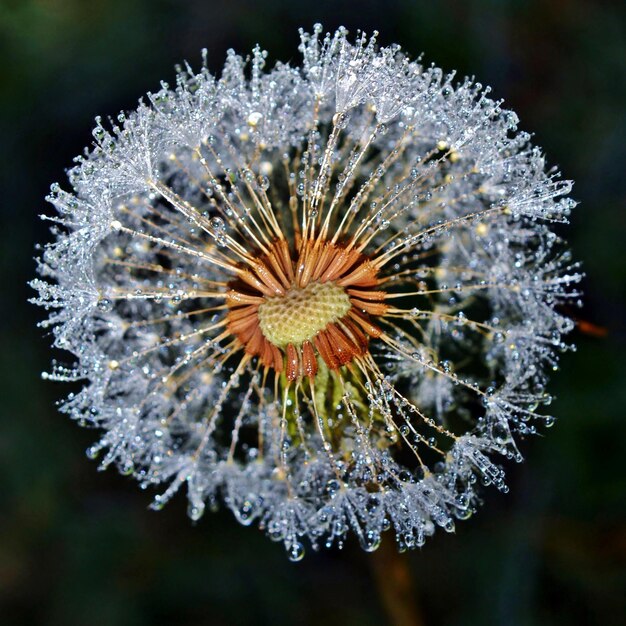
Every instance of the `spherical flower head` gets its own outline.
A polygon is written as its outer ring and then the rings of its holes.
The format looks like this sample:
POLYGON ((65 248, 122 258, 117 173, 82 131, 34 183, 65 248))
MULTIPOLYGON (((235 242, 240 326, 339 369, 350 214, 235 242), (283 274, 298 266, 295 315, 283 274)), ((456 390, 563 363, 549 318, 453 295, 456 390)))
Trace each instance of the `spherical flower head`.
POLYGON ((48 379, 83 381, 82 391, 69 396, 62 409, 82 424, 98 427, 103 436, 87 453, 139 480, 143 486, 163 485, 152 506, 160 508, 185 484, 191 518, 197 520, 207 507, 228 506, 243 525, 258 524, 297 561, 306 547, 340 545, 353 532, 365 550, 376 550, 384 530, 394 534, 401 549, 421 546, 437 526, 450 531, 476 509, 478 482, 507 490, 498 458, 521 458, 515 441, 554 420, 539 411, 550 399, 544 387, 572 323, 560 311, 563 302, 577 297, 573 286, 580 278, 550 224, 565 221, 574 202, 566 197, 571 187, 517 128, 517 118, 479 84, 408 59, 397 46, 378 48, 375 36, 349 39, 344 28, 325 36, 317 25, 311 34, 301 32, 302 65, 265 67, 266 53, 257 48, 245 59, 230 51, 220 77, 184 66, 172 87, 166 84, 140 102, 136 111, 95 126, 94 143, 69 171, 70 192, 53 185, 49 200, 57 209, 54 243, 46 247, 40 260, 36 302, 48 309, 55 346, 75 355, 72 366, 55 365, 48 379))

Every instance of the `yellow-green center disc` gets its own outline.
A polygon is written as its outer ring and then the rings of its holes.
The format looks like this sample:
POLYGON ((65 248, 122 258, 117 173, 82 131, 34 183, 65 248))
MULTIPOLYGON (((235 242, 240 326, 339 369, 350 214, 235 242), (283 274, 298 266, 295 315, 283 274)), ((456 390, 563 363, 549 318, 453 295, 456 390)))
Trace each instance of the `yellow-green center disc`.
POLYGON ((311 283, 303 288, 293 287, 283 296, 268 298, 259 306, 258 315, 260 326, 264 336, 273 344, 282 348, 289 344, 300 345, 306 340, 310 340, 330 323, 336 321, 345 315, 351 308, 350 300, 344 289, 331 282, 324 283, 311 283))

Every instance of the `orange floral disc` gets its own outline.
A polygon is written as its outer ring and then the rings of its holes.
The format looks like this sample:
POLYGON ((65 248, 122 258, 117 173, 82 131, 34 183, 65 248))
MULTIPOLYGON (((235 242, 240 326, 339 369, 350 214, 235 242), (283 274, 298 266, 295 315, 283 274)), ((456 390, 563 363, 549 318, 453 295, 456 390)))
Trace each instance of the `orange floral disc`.
POLYGON ((243 345, 247 354, 259 357, 263 365, 279 373, 284 370, 290 382, 306 377, 314 378, 318 369, 318 354, 332 371, 367 353, 368 338, 380 336, 382 330, 370 319, 384 314, 388 306, 383 303, 386 292, 374 289, 380 283, 375 266, 358 251, 319 239, 304 241, 297 254, 292 255, 285 240, 274 241, 267 254, 260 257, 254 269, 241 269, 227 296, 229 330, 243 345))

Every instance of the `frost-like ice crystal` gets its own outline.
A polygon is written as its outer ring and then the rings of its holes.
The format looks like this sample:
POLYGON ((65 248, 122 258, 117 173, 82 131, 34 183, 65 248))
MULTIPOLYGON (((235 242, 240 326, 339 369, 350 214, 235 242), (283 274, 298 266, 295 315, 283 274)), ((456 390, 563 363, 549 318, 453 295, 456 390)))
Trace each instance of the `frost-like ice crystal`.
POLYGON ((137 110, 94 127, 94 143, 68 172, 72 192, 53 184, 48 200, 56 207, 55 241, 42 251, 36 301, 51 313, 42 325, 52 329, 54 345, 75 355, 73 366, 54 365, 49 380, 84 381, 82 390, 66 399, 62 411, 103 434, 87 454, 138 479, 142 486, 163 485, 152 506, 158 510, 185 483, 191 519, 198 520, 206 507, 228 506, 243 525, 257 524, 299 560, 305 546, 341 545, 351 530, 368 552, 377 548, 384 530, 392 529, 401 550, 421 545, 437 526, 452 532, 455 520, 470 517, 478 503, 477 482, 507 490, 498 458, 521 459, 515 440, 554 420, 535 411, 551 400, 544 387, 572 323, 558 310, 563 301, 578 297, 573 289, 580 276, 549 224, 565 221, 575 203, 566 197, 571 187, 517 128, 518 117, 488 97, 489 88, 405 57, 397 46, 378 48, 375 38, 359 34, 351 44, 344 29, 324 36, 318 25, 311 34, 301 33, 302 66, 279 63, 267 72, 265 52, 257 48, 245 59, 229 51, 221 77, 183 66, 175 81, 140 101, 137 110))

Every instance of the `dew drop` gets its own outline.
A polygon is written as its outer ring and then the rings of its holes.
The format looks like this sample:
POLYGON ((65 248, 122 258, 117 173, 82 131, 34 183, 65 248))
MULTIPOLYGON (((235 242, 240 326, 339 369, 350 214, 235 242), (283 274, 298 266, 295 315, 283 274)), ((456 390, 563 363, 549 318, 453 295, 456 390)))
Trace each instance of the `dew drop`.
POLYGON ((257 514, 258 505, 257 507, 256 497, 247 497, 238 508, 234 511, 237 518, 240 523, 245 526, 249 526, 253 521, 257 514))
POLYGON ((263 175, 261 176, 260 176, 258 181, 260 187, 263 191, 267 191, 270 187, 270 181, 268 177, 269 176, 263 175))
POLYGON ((247 124, 252 128, 256 127, 259 123, 263 117, 262 113, 256 111, 251 113, 250 113, 247 118, 247 124))
POLYGON ((291 544, 288 550, 288 556, 289 560, 293 562, 297 562, 303 559, 305 552, 304 547, 301 542, 295 541, 291 544))
POLYGON ((110 299, 106 298, 100 298, 98 301, 97 306, 100 311, 104 312, 108 312, 112 310, 112 302, 110 299))
POLYGON ((380 546, 381 540, 380 534, 371 530, 366 533, 360 538, 359 542, 364 551, 369 552, 373 552, 380 546))
POLYGON ((187 510, 188 514, 192 521, 197 521, 201 518, 203 514, 205 509, 204 505, 194 505, 190 504, 187 510))
POLYGON ((335 496, 338 492, 341 486, 339 481, 335 479, 332 479, 327 482, 326 488, 327 492, 331 498, 335 496))

